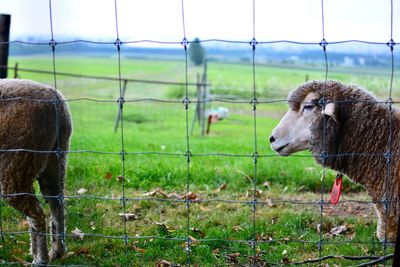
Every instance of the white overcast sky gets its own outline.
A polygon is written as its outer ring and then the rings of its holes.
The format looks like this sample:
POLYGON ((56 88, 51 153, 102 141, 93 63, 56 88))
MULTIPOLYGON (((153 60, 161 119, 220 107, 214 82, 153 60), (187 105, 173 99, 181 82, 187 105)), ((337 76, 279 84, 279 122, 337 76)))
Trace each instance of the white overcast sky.
MULTIPOLYGON (((321 13, 321 0, 256 0, 256 39, 262 41, 279 40, 283 39, 290 40, 319 42, 322 38, 321 13)), ((359 39, 363 40, 385 42, 390 39, 390 0, 325 0, 325 36, 328 42, 349 39, 359 39)), ((252 39, 252 0, 184 0, 186 31, 187 38, 190 40, 197 36, 201 39, 215 38, 246 41, 252 39)), ((146 39, 165 41, 181 41, 183 36, 181 9, 181 0, 117 0, 120 38, 123 41, 146 39)), ((52 0, 53 12, 53 26, 56 40, 76 38, 95 40, 114 40, 116 35, 114 8, 114 0, 52 0)), ((12 15, 11 39, 15 40, 24 36, 50 36, 49 9, 49 0, 0 0, 0 12, 12 15)), ((400 43, 400 1, 394 1, 394 40, 400 43)))

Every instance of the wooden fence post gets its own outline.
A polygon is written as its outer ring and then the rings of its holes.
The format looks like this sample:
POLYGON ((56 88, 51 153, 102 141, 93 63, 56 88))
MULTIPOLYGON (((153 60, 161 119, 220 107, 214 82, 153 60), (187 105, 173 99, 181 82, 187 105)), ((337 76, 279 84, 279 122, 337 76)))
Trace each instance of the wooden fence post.
POLYGON ((205 60, 203 69, 202 82, 201 80, 202 86, 202 90, 201 113, 201 135, 204 136, 206 131, 205 127, 206 121, 205 112, 206 114, 206 103, 205 101, 208 96, 207 77, 207 61, 205 60))
POLYGON ((19 78, 18 71, 18 62, 15 63, 14 72, 14 79, 15 79, 19 78))
POLYGON ((192 136, 194 128, 197 119, 199 122, 200 125, 201 123, 201 91, 200 76, 201 75, 197 74, 196 85, 196 90, 197 102, 195 112, 192 121, 190 133, 192 136))
POLYGON ((10 29, 11 15, 5 14, 0 14, 0 67, 1 65, 0 72, 0 78, 7 78, 8 54, 9 52, 9 37, 10 29))

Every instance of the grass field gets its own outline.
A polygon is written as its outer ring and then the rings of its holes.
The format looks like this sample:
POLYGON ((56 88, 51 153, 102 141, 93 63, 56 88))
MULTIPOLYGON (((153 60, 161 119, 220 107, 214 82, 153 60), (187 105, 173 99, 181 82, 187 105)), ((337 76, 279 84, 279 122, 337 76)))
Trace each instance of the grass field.
MULTIPOLYGON (((272 104, 258 104, 257 109, 257 126, 258 154, 266 156, 258 159, 256 180, 254 176, 252 153, 254 149, 253 113, 251 104, 225 103, 212 103, 213 107, 223 106, 229 108, 230 117, 211 126, 211 135, 201 137, 198 124, 190 138, 190 149, 193 155, 190 166, 189 186, 194 200, 238 200, 246 203, 233 203, 217 201, 202 201, 190 204, 190 227, 187 229, 187 209, 185 203, 178 201, 172 202, 149 200, 127 201, 127 212, 136 214, 135 218, 126 222, 127 235, 136 237, 125 246, 121 238, 104 239, 95 235, 124 236, 124 223, 118 214, 123 211, 120 201, 97 198, 67 198, 67 231, 68 255, 53 263, 65 265, 77 264, 101 266, 153 266, 162 260, 178 265, 185 265, 187 260, 184 238, 189 234, 192 238, 190 261, 193 266, 249 265, 255 260, 261 264, 281 264, 329 255, 381 255, 385 252, 375 237, 376 219, 370 204, 343 202, 336 207, 326 205, 321 219, 318 202, 322 185, 327 193, 335 173, 327 170, 325 181, 320 181, 323 171, 306 152, 287 158, 276 157, 267 144, 268 136, 286 110, 286 102, 272 104), (263 203, 257 205, 255 225, 249 201, 254 197, 253 182, 257 185, 256 198, 263 203), (245 155, 240 157, 224 156, 195 156, 201 153, 218 153, 245 155), (251 240, 255 236, 257 240, 256 259, 250 245, 240 240, 251 240), (332 227, 345 225, 347 230, 335 235, 330 233, 332 227), (82 239, 73 237, 71 233, 77 228, 86 234, 82 239), (325 243, 320 256, 317 242, 322 238, 325 243)), ((188 180, 186 159, 183 155, 186 151, 186 121, 184 105, 179 103, 128 102, 124 106, 124 145, 128 153, 125 163, 125 195, 130 198, 155 197, 167 200, 175 200, 186 193, 188 180), (134 154, 138 152, 154 152, 171 153, 175 155, 134 154)), ((119 178, 122 173, 122 164, 118 153, 121 149, 121 133, 113 131, 118 109, 117 99, 119 94, 118 82, 89 79, 68 78, 59 76, 57 80, 58 88, 69 98, 84 97, 115 102, 69 101, 74 127, 71 150, 92 150, 98 152, 113 152, 114 154, 90 153, 70 153, 65 195, 76 196, 80 188, 88 191, 84 194, 118 199, 122 197, 122 184, 119 178)), ((306 75, 311 79, 323 79, 323 71, 257 65, 256 83, 261 99, 285 99, 288 92, 304 80, 306 75)), ((213 90, 218 93, 229 87, 242 97, 247 97, 252 90, 252 70, 250 65, 236 64, 210 63, 208 74, 213 90)), ((149 61, 122 59, 122 76, 131 78, 174 81, 184 81, 184 65, 182 61, 149 61)), ((56 71, 103 76, 118 76, 117 58, 73 57, 57 57, 56 71)), ((383 99, 387 98, 389 70, 353 70, 333 69, 330 78, 359 84, 372 91, 383 99)), ((5 242, 0 244, 5 261, 30 262, 28 234, 5 235, 5 242)), ((126 100, 147 97, 169 99, 180 88, 175 86, 129 83, 126 100)), ((27 225, 24 219, 4 203, 2 210, 3 227, 5 232, 27 231, 27 225)), ((52 70, 51 57, 11 57, 10 66, 17 62, 20 68, 52 70)), ((345 179, 343 200, 369 200, 361 187, 345 179)), ((53 76, 20 72, 20 77, 53 84, 53 76)), ((334 259, 325 262, 342 266, 354 265, 354 261, 334 259)), ((200 69, 189 66, 189 80, 193 82, 200 69)), ((189 124, 194 113, 194 104, 189 107, 189 124)))

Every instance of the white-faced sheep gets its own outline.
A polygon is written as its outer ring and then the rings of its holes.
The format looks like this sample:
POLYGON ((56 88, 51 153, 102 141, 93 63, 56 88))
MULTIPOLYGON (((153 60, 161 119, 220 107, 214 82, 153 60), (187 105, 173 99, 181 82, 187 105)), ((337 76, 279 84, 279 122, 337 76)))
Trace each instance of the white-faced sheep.
POLYGON ((389 105, 378 102, 376 98, 365 90, 353 85, 345 85, 336 81, 311 81, 297 87, 288 97, 289 110, 272 133, 270 140, 271 146, 279 155, 286 156, 296 152, 309 149, 318 163, 345 174, 354 181, 363 185, 375 203, 378 219, 377 236, 379 240, 395 241, 396 235, 399 206, 400 166, 398 158, 400 151, 400 111, 396 109, 389 111, 389 105), (386 211, 384 203, 388 203, 386 211), (387 159, 391 159, 390 164, 387 159))
POLYGON ((17 80, 5 79, 0 81, 0 186, 3 197, 13 207, 27 217, 30 226, 31 246, 31 252, 33 256, 33 264, 47 264, 49 260, 64 255, 66 251, 62 236, 64 232, 64 205, 62 195, 64 188, 64 180, 66 169, 66 153, 62 152, 68 150, 71 131, 71 120, 67 104, 60 92, 46 85, 25 80, 17 80), (48 253, 46 227, 46 217, 39 201, 34 194, 34 182, 37 178, 43 196, 55 196, 46 198, 51 210, 52 249, 48 253))

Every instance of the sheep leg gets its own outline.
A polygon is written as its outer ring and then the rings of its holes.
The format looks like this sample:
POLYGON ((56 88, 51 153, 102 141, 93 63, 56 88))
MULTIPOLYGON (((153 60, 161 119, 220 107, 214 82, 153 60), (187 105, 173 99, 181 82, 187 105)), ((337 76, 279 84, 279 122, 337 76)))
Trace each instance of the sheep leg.
POLYGON ((51 220, 50 224, 52 236, 52 247, 49 253, 50 260, 61 257, 66 253, 66 246, 64 241, 65 227, 65 220, 64 201, 62 195, 64 188, 65 164, 66 158, 62 156, 59 160, 53 155, 49 157, 48 165, 38 179, 41 191, 43 195, 51 196, 46 198, 50 208, 51 214, 51 220))
POLYGON ((397 219, 392 210, 389 209, 387 213, 386 212, 383 204, 374 204, 378 219, 377 228, 377 235, 378 239, 382 242, 386 241, 391 242, 395 242, 397 233, 397 219))
MULTIPOLYGON (((23 214, 27 217, 30 227, 31 245, 31 251, 34 259, 32 264, 47 264, 49 260, 48 256, 48 252, 46 240, 46 217, 38 199, 32 195, 20 195, 18 196, 7 196, 6 199, 10 205, 23 214)), ((34 191, 32 187, 28 193, 33 193, 34 191)), ((3 193, 7 194, 6 192, 3 193)))

